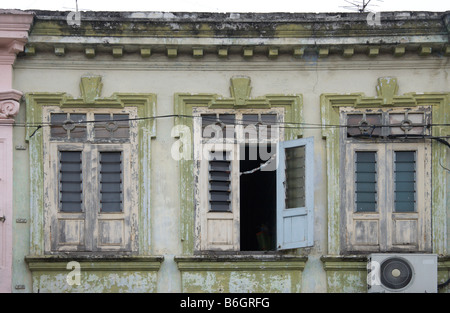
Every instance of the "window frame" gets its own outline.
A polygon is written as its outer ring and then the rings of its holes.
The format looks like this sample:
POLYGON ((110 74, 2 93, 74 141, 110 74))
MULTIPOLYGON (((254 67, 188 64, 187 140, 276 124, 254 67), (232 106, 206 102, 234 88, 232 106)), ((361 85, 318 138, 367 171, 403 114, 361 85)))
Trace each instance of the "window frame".
MULTIPOLYGON (((431 252, 431 144, 429 140, 418 138, 410 138, 406 141, 401 138, 361 138, 347 137, 345 126, 340 130, 341 154, 341 173, 352 173, 352 175, 340 175, 340 183, 342 187, 341 200, 341 217, 342 221, 341 242, 342 249, 344 253, 391 252, 431 252), (377 181, 378 209, 374 212, 356 212, 355 190, 356 186, 355 167, 356 155, 357 151, 377 151, 377 181), (394 157, 396 151, 415 151, 416 155, 416 208, 415 212, 394 212, 394 206, 395 188, 394 157), (411 230, 415 228, 415 233, 411 230)), ((430 108, 419 107, 421 108, 370 109, 340 108, 340 120, 342 125, 346 125, 346 114, 352 114, 380 112, 383 116, 382 120, 387 120, 389 113, 416 112, 424 113, 426 121, 430 119, 430 108)), ((390 132, 382 131, 386 134, 390 132)))
MULTIPOLYGON (((259 140, 247 140, 244 136, 243 125, 237 125, 235 129, 238 135, 231 139, 202 138, 202 115, 215 114, 235 114, 235 121, 241 121, 244 114, 277 114, 277 123, 283 123, 285 112, 283 108, 261 109, 213 109, 202 107, 193 107, 192 111, 194 118, 193 124, 194 142, 194 175, 196 179, 194 208, 195 212, 195 232, 194 251, 198 252, 214 250, 223 251, 240 251, 239 221, 239 162, 240 150, 244 144, 260 144, 259 140), (205 151, 211 151, 212 149, 229 151, 233 155, 231 175, 232 185, 231 212, 210 212, 205 208, 209 207, 207 202, 209 190, 207 184, 207 160, 205 160, 205 151), (218 220, 228 220, 231 224, 232 231, 224 231, 221 235, 222 242, 215 242, 208 231, 208 221, 213 219, 218 220)), ((308 161, 307 196, 308 208, 302 209, 301 215, 306 217, 308 226, 305 232, 305 240, 289 243, 283 242, 281 226, 277 227, 277 237, 276 250, 271 251, 299 248, 313 245, 313 208, 314 204, 312 179, 313 175, 313 138, 300 139, 289 141, 284 141, 284 127, 279 127, 276 138, 264 139, 262 143, 276 144, 278 154, 281 148, 290 147, 291 145, 300 144, 307 146, 308 161), (281 141, 285 144, 280 145, 281 141)), ((277 204, 277 226, 280 218, 287 211, 277 204)), ((281 186, 279 177, 276 184, 281 186)))
MULTIPOLYGON (((78 140, 69 140, 62 138, 51 138, 51 132, 50 127, 44 127, 43 132, 44 190, 49 191, 44 194, 44 227, 49 226, 50 231, 44 233, 44 253, 51 254, 68 253, 103 253, 107 252, 128 253, 137 251, 136 235, 132 236, 131 232, 137 234, 137 226, 132 221, 137 214, 136 204, 138 200, 138 187, 131 177, 138 175, 139 169, 136 153, 130 153, 137 150, 137 124, 134 120, 129 122, 129 140, 116 140, 94 139, 95 131, 94 123, 86 123, 86 137, 84 141, 78 140), (63 212, 59 211, 59 183, 55 185, 54 181, 59 182, 58 169, 60 151, 82 151, 82 170, 83 180, 82 184, 83 202, 83 209, 81 213, 63 212), (121 152, 122 158, 122 189, 123 199, 122 212, 100 212, 100 152, 121 152), (68 225, 71 232, 78 228, 78 242, 74 241, 67 243, 60 242, 60 238, 64 238, 68 234, 59 235, 59 220, 79 221, 78 225, 68 225), (116 232, 107 227, 121 228, 121 236, 116 236, 116 232), (85 210, 88 206, 92 210, 85 210), (105 226, 108 222, 110 226, 105 226)), ((94 121, 94 114, 128 114, 131 120, 137 116, 137 108, 131 107, 120 109, 62 108, 54 106, 43 107, 43 123, 51 123, 51 113, 86 113, 86 121, 94 121)), ((76 239, 75 234, 71 236, 76 239)))

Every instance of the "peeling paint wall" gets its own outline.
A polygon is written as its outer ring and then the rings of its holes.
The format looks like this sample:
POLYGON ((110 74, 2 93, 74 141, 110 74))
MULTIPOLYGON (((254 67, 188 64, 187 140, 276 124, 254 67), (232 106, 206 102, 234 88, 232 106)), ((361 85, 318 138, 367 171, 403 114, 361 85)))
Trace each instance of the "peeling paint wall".
MULTIPOLYGON (((141 216, 139 222, 140 232, 148 238, 139 242, 140 256, 164 256, 158 266, 150 271, 139 270, 101 271, 94 268, 82 272, 80 286, 68 286, 66 279, 67 271, 61 263, 59 272, 43 268, 44 260, 39 260, 39 266, 30 269, 24 258, 34 254, 43 255, 42 242, 29 240, 31 232, 41 234, 39 215, 29 209, 40 200, 30 198, 30 179, 43 179, 30 164, 38 151, 31 151, 23 127, 14 128, 15 159, 14 194, 14 237, 13 292, 213 292, 366 292, 366 264, 364 259, 330 260, 323 257, 340 253, 339 241, 330 232, 339 231, 339 216, 330 216, 329 205, 336 199, 332 196, 340 193, 338 185, 328 181, 329 166, 336 163, 335 154, 328 154, 327 141, 321 130, 321 95, 363 93, 369 97, 377 97, 376 85, 379 77, 396 77, 399 84, 398 95, 412 92, 449 94, 450 81, 447 73, 450 69, 449 57, 440 52, 425 57, 410 51, 397 58, 389 52, 370 57, 364 52, 356 53, 350 58, 330 52, 326 57, 319 57, 316 52, 307 51, 306 58, 294 56, 289 44, 289 53, 279 53, 276 58, 268 58, 265 52, 255 51, 251 57, 244 57, 241 50, 248 39, 239 38, 239 46, 231 45, 225 57, 217 55, 217 42, 224 43, 232 39, 214 38, 212 29, 200 28, 199 33, 208 44, 202 57, 194 57, 190 48, 181 44, 176 57, 170 59, 166 50, 167 45, 159 43, 146 58, 135 46, 132 50, 128 44, 135 39, 123 33, 115 38, 117 44, 126 44, 121 56, 112 56, 108 45, 98 47, 93 58, 87 58, 82 44, 66 44, 65 55, 57 56, 52 48, 45 50, 36 45, 35 53, 22 55, 17 59, 14 70, 14 88, 25 93, 66 93, 76 98, 80 97, 79 82, 81 76, 88 74, 101 75, 103 84, 102 97, 109 97, 115 93, 156 94, 155 117, 155 136, 151 136, 151 162, 145 174, 145 216, 141 216), (193 255, 194 229, 183 221, 181 190, 193 186, 184 186, 180 172, 182 164, 172 158, 171 149, 176 140, 170 133, 177 121, 170 115, 175 114, 175 94, 217 95, 223 98, 230 98, 230 77, 246 76, 251 78, 251 99, 268 95, 283 96, 297 94, 302 96, 304 121, 313 125, 302 130, 302 137, 314 137, 315 160, 314 197, 314 246, 287 252, 298 258, 294 267, 289 260, 273 258, 265 261, 257 258, 245 262, 239 257, 231 255, 225 260, 217 261, 210 254, 199 259, 193 255)), ((445 256, 450 248, 448 237, 450 212, 448 204, 438 219, 447 235, 434 239, 445 256)), ((54 25, 37 25, 31 43, 39 41, 38 35, 48 27, 60 35, 60 21, 54 25)), ((179 27, 183 29, 176 36, 193 31, 171 20, 168 28, 160 31, 162 38, 179 27)), ((280 26, 275 37, 284 45, 292 39, 280 34, 293 34, 300 29, 284 29, 280 26)), ((26 103, 22 103, 16 123, 23 123, 26 119, 26 103)), ((448 278, 448 262, 441 262, 440 281, 448 278)), ((446 157, 443 166, 450 167, 450 158, 446 157)), ((188 39, 180 37, 178 43, 187 43, 188 39)), ((443 108, 447 123, 449 111, 443 108)), ((78 38, 83 42, 86 38, 80 33, 78 38)), ((449 195, 450 186, 442 186, 449 195)), ((189 218, 194 218, 194 212, 188 211, 189 218)), ((170 21, 172 16, 159 16, 170 21)), ((38 130, 35 139, 42 135, 38 130)), ((85 29, 90 33, 96 29, 85 29)), ((139 15, 132 18, 145 18, 139 15)))

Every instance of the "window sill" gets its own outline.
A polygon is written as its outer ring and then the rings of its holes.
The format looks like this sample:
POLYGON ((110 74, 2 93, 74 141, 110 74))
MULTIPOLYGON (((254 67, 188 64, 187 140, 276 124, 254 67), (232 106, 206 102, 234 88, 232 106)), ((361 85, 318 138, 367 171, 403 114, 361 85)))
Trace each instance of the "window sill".
POLYGON ((74 261, 79 262, 82 269, 95 271, 102 270, 109 271, 146 270, 155 271, 159 270, 160 266, 164 259, 164 256, 136 256, 114 255, 46 255, 44 256, 26 256, 25 260, 28 266, 31 271, 67 271, 67 263, 74 261))
POLYGON ((339 270, 367 270, 367 255, 326 255, 321 257, 321 261, 323 262, 324 268, 326 271, 339 270))
POLYGON ((228 270, 277 270, 281 269, 288 270, 303 270, 308 259, 308 256, 286 255, 282 254, 242 253, 220 253, 212 252, 207 254, 188 256, 176 256, 174 259, 181 271, 192 271, 190 270, 201 271, 228 270))

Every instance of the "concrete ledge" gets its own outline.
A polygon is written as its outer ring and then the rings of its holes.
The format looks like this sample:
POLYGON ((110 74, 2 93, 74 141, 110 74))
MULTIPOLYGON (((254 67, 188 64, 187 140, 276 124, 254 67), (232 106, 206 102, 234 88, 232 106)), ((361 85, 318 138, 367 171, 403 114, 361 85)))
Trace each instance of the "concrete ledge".
POLYGON ((78 262, 83 270, 92 271, 96 271, 100 270, 105 271, 117 271, 140 270, 159 270, 160 266, 164 259, 164 256, 86 256, 72 256, 51 255, 47 256, 26 256, 25 260, 28 266, 31 271, 65 271, 69 262, 74 261, 78 262))

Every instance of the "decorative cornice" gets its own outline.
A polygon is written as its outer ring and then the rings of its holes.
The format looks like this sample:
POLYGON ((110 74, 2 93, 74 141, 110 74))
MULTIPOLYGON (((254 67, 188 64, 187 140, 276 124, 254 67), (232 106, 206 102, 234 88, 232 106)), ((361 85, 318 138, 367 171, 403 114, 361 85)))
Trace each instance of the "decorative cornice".
POLYGON ((212 54, 222 59, 237 54, 247 60, 264 54, 268 59, 275 60, 280 56, 290 56, 301 59, 307 57, 326 58, 333 55, 337 55, 347 58, 357 54, 364 54, 370 57, 376 57, 381 54, 388 54, 397 57, 413 53, 424 57, 432 55, 439 56, 450 56, 449 33, 446 23, 449 12, 382 12, 379 26, 369 22, 366 13, 322 13, 318 14, 304 13, 183 13, 139 12, 81 12, 80 24, 75 26, 67 21, 70 12, 35 11, 36 21, 31 34, 27 55, 48 51, 48 46, 53 47, 55 55, 64 56, 67 51, 83 52, 88 59, 106 53, 119 59, 126 55, 138 54, 144 59, 158 54, 173 58, 189 54, 195 60, 212 54))
POLYGON ((4 64, 6 60, 10 65, 14 62, 16 54, 24 50, 25 43, 27 42, 28 35, 33 19, 33 13, 16 10, 0 10, 0 49, 1 63, 4 64))

